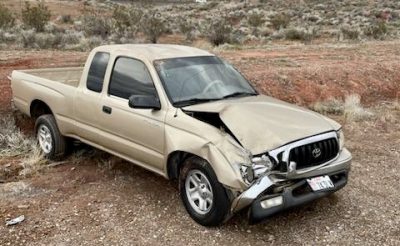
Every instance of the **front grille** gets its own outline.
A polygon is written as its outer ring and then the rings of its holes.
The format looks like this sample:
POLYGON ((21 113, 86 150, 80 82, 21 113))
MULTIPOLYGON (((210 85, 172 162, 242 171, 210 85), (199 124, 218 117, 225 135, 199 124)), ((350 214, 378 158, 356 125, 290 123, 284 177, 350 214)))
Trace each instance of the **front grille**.
POLYGON ((334 138, 330 138, 324 140, 304 145, 293 148, 290 152, 289 157, 289 163, 293 161, 297 163, 297 168, 295 169, 300 169, 319 165, 331 160, 336 157, 339 151, 338 141, 334 138))

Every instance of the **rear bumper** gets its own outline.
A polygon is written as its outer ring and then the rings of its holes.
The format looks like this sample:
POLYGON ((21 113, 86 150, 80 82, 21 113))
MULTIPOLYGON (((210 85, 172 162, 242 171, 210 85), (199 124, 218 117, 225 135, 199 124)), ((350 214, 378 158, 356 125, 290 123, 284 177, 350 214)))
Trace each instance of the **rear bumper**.
POLYGON ((315 192, 312 191, 307 182, 306 179, 301 180, 294 184, 290 186, 283 188, 283 191, 269 195, 261 196, 254 200, 250 206, 249 215, 249 223, 252 224, 258 223, 272 215, 281 211, 305 204, 322 197, 326 196, 339 190, 344 187, 347 183, 348 177, 348 170, 344 170, 336 173, 327 174, 332 180, 334 184, 334 188, 327 190, 315 192), (278 196, 282 196, 282 204, 268 208, 263 207, 262 203, 267 200, 278 196))

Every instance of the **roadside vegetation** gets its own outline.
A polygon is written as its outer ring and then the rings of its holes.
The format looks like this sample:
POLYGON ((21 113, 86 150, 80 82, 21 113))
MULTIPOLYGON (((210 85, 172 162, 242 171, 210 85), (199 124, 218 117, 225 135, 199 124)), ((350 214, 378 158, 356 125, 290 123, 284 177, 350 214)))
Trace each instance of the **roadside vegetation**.
POLYGON ((323 114, 330 114, 343 116, 345 120, 350 121, 361 121, 371 119, 375 116, 370 110, 364 108, 361 103, 361 97, 357 94, 351 94, 347 96, 342 100, 335 98, 331 98, 325 101, 319 102, 314 103, 316 104, 311 105, 311 109, 323 114))
POLYGON ((39 170, 48 162, 45 160, 41 150, 33 136, 28 136, 22 132, 16 124, 15 117, 24 117, 17 113, 15 116, 9 115, 3 115, 0 121, 0 163, 5 161, 9 164, 0 165, 0 181, 3 181, 11 177, 18 176, 24 177, 35 174, 39 170), (13 163, 14 159, 17 163, 13 163))
POLYGON ((26 2, 19 11, 12 10, 4 4, 0 4, 0 48, 5 48, 11 45, 15 48, 43 49, 88 50, 97 45, 104 44, 160 42, 160 38, 171 35, 184 37, 176 41, 195 45, 197 40, 205 40, 213 46, 219 46, 224 44, 239 45, 261 45, 276 41, 283 40, 308 44, 320 39, 326 41, 357 42, 365 40, 372 40, 395 39, 399 37, 400 17, 400 2, 386 0, 368 2, 357 0, 347 0, 343 1, 322 1, 317 4, 310 2, 306 2, 295 4, 279 1, 261 1, 257 3, 231 2, 227 3, 214 1, 204 4, 171 4, 151 5, 138 2, 134 3, 122 3, 115 1, 94 1, 76 2, 82 10, 81 14, 73 16, 68 14, 52 13, 44 1, 26 2))

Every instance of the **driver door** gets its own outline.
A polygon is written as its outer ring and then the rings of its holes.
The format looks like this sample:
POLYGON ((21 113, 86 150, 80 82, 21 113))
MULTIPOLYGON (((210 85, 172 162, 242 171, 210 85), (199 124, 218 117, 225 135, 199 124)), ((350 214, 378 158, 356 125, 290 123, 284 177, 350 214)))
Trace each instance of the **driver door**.
POLYGON ((100 120, 101 127, 109 136, 106 144, 108 148, 129 159, 140 165, 157 172, 163 171, 164 157, 164 123, 166 112, 162 106, 160 110, 146 109, 135 109, 128 106, 128 98, 133 95, 139 95, 158 96, 157 92, 150 74, 145 64, 141 61, 133 58, 123 57, 117 57, 114 62, 113 70, 109 82, 107 94, 103 96, 101 103, 103 110, 100 120))

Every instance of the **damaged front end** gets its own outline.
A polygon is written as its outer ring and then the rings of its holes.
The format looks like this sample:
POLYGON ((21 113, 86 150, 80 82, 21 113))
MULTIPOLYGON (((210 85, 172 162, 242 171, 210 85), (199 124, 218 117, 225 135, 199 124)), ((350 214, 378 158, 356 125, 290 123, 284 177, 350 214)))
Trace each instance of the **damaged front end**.
MULTIPOLYGON (((295 140, 263 153, 252 155, 259 148, 258 146, 248 149, 244 143, 243 138, 237 135, 237 131, 231 130, 231 125, 227 126, 218 113, 212 112, 185 111, 186 114, 220 130, 224 138, 219 138, 213 142, 220 152, 231 165, 235 171, 242 188, 239 189, 224 183, 225 187, 231 191, 232 195, 231 210, 232 214, 249 207, 249 223, 256 223, 280 211, 304 204, 337 191, 346 185, 352 157, 348 150, 343 146, 344 138, 341 130, 329 130, 322 133, 295 140), (329 180, 332 186, 316 191, 309 186, 309 179, 323 177, 329 180)), ((217 170, 221 177, 226 178, 226 174, 221 170, 217 170)))
POLYGON ((278 212, 297 206, 304 204, 332 193, 346 186, 352 157, 348 150, 344 148, 341 139, 342 133, 333 131, 303 139, 286 145, 268 152, 260 156, 252 157, 252 164, 246 167, 242 165, 242 177, 250 187, 233 199, 231 208, 232 214, 248 207, 249 209, 249 219, 250 223, 257 223, 278 212), (332 183, 332 187, 318 191, 314 191, 308 183, 308 179, 319 176, 329 177, 332 183))

